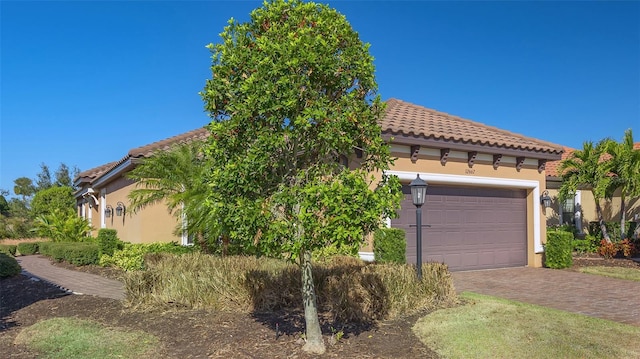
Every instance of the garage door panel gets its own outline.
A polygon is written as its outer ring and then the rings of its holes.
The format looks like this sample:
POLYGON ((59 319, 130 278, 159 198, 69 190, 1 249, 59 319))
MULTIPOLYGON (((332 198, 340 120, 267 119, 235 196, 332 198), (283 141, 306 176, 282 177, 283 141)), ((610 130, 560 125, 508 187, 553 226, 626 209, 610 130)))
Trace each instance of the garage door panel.
MULTIPOLYGON (((423 261, 446 262, 452 270, 462 270, 522 266, 526 264, 526 191, 522 190, 475 188, 430 186, 427 191, 426 203, 423 207, 422 223, 432 226, 423 228, 423 261)), ((416 237, 415 225, 415 208, 411 201, 408 188, 402 190, 407 194, 401 205, 400 219, 392 219, 392 226, 404 229, 406 233, 407 245, 407 260, 411 263, 415 263, 416 237)))

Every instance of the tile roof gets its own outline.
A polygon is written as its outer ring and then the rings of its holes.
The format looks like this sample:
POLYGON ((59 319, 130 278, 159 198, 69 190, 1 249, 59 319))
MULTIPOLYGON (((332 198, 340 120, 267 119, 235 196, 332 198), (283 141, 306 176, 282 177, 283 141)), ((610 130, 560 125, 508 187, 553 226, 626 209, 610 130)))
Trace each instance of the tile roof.
POLYGON ((436 140, 442 140, 465 144, 482 145, 501 148, 556 154, 560 154, 563 148, 559 145, 528 137, 477 122, 472 121, 438 111, 395 99, 389 99, 387 103, 386 113, 381 122, 383 133, 398 135, 420 137, 436 140))
POLYGON ((174 145, 184 143, 188 143, 197 140, 205 140, 209 135, 209 131, 203 127, 192 131, 191 131, 146 145, 132 149, 123 158, 118 161, 111 162, 80 173, 76 179, 76 181, 84 179, 90 182, 100 177, 126 161, 133 158, 146 158, 152 156, 156 151, 169 149, 174 145))

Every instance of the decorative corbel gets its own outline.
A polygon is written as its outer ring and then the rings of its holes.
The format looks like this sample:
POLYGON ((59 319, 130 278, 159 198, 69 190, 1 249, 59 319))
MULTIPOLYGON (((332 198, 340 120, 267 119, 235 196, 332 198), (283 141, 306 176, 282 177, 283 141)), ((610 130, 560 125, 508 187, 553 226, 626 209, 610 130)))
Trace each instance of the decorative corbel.
POLYGON ((411 147, 410 145, 411 156, 411 160, 412 162, 416 162, 418 159, 418 155, 420 150, 420 146, 418 145, 412 145, 411 147))
POLYGON ((448 148, 442 148, 444 149, 440 149, 440 161, 443 167, 446 163, 450 152, 450 149, 448 148))
POLYGON ((493 157, 493 168, 497 170, 500 164, 500 162, 502 158, 502 154, 494 154, 493 157))
POLYGON ((545 170, 546 166, 546 164, 547 160, 543 159, 539 159, 538 162, 538 172, 541 173, 545 170))
POLYGON ((470 168, 473 167, 475 159, 476 159, 477 155, 477 151, 471 151, 473 152, 468 152, 468 164, 470 168))
POLYGON ((357 158, 359 158, 359 159, 363 157, 363 150, 359 148, 355 148, 355 153, 357 158))
POLYGON ((525 157, 516 157, 516 170, 519 171, 520 171, 524 163, 525 159, 525 157))

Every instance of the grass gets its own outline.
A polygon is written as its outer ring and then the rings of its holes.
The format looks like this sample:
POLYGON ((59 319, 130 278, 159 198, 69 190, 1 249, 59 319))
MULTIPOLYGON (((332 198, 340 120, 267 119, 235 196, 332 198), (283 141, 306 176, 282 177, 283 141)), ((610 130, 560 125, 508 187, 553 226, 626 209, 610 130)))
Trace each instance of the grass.
POLYGON ((616 267, 594 266, 580 268, 580 272, 605 276, 621 279, 629 280, 640 281, 640 270, 632 268, 616 267))
POLYGON ((462 296, 469 304, 453 308, 439 310, 424 317, 417 322, 413 329, 421 341, 445 358, 604 358, 640 358, 640 327, 633 326, 543 307, 466 292, 462 296))
POLYGON ((43 353, 43 357, 48 358, 82 359, 87 358, 97 359, 106 358, 153 358, 158 342, 157 338, 141 331, 133 331, 108 328, 96 322, 74 318, 54 318, 39 322, 22 330, 16 338, 14 343, 25 345, 34 350, 43 353))

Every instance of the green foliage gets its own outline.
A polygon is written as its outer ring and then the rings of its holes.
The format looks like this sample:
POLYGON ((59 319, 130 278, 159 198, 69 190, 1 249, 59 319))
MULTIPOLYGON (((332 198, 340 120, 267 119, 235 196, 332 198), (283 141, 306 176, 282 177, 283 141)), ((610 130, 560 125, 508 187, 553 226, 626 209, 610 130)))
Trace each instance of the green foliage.
POLYGON ((50 242, 49 244, 43 247, 41 244, 40 253, 49 256, 56 261, 60 262, 63 261, 79 266, 93 264, 98 264, 100 250, 98 245, 94 243, 62 242, 50 242))
POLYGON ((599 240, 597 237, 590 235, 586 235, 584 239, 573 238, 572 243, 573 250, 581 254, 586 253, 596 253, 599 245, 599 240))
MULTIPOLYGON (((604 139, 595 145, 590 141, 584 142, 582 150, 576 150, 567 158, 560 163, 559 171, 562 176, 562 184, 559 191, 560 200, 564 200, 574 195, 579 188, 585 186, 591 189, 595 202, 596 211, 599 221, 602 224, 603 213, 600 204, 600 200, 606 197, 613 180, 610 175, 612 167, 610 161, 601 161, 602 156, 605 154, 607 147, 611 141, 610 139, 604 139)), ((603 229, 605 238, 609 240, 609 234, 603 229)))
POLYGON ((75 213, 75 208, 76 202, 73 193, 73 189, 70 187, 61 187, 56 186, 36 192, 31 202, 31 213, 33 217, 35 217, 52 214, 57 212, 64 213, 75 213))
POLYGON ((23 255, 30 255, 34 254, 38 252, 38 242, 22 242, 17 245, 17 249, 20 254, 23 255))
POLYGON ((35 187, 32 180, 27 177, 21 177, 14 180, 14 194, 21 196, 24 203, 27 203, 27 198, 31 197, 35 192, 35 187))
POLYGON ((380 228, 374 234, 374 254, 376 262, 383 263, 398 263, 402 264, 406 263, 406 242, 405 233, 403 230, 395 228, 380 228))
POLYGON ((221 35, 222 43, 209 45, 212 55, 212 75, 201 94, 213 121, 209 126, 212 135, 206 152, 211 170, 208 179, 212 188, 208 201, 211 215, 219 220, 219 231, 255 247, 259 252, 273 256, 284 254, 295 260, 304 251, 311 251, 331 245, 354 249, 363 242, 364 236, 379 227, 383 217, 394 215, 400 199, 398 182, 385 176, 379 184, 367 176, 370 170, 387 170, 391 161, 388 145, 382 140, 377 121, 385 107, 378 97, 371 54, 344 17, 328 6, 294 0, 265 2, 264 6, 252 12, 250 21, 242 24, 232 20, 221 35), (353 158, 354 148, 364 152, 357 169, 345 168, 338 158, 353 158))
MULTIPOLYGON (((298 309, 302 306, 301 275, 299 267, 288 262, 274 259, 239 256, 220 257, 193 253, 182 256, 161 255, 148 262, 146 270, 128 273, 125 279, 125 287, 129 304, 134 306, 164 308, 170 303, 172 307, 263 312, 285 309, 298 309)), ((318 306, 329 316, 342 323, 366 322, 409 315, 423 310, 447 307, 457 302, 457 296, 446 264, 430 263, 424 265, 422 283, 416 280, 415 268, 410 265, 382 264, 366 264, 362 261, 351 257, 335 257, 333 261, 328 261, 313 268, 313 275, 318 291, 318 306)))
POLYGON ((174 242, 170 243, 133 244, 129 243, 125 243, 123 248, 114 251, 113 255, 103 254, 100 258, 99 265, 104 266, 114 266, 122 269, 126 271, 144 270, 144 259, 146 255, 151 254, 163 253, 174 254, 183 254, 197 251, 196 247, 182 246, 174 242))
POLYGON ((16 259, 4 253, 0 252, 0 278, 10 277, 21 273, 21 268, 16 259))
POLYGON ((111 256, 115 250, 120 250, 124 248, 125 243, 119 240, 117 236, 117 231, 114 229, 109 229, 103 228, 98 231, 96 242, 99 246, 101 255, 105 254, 111 256))
POLYGON ((16 254, 17 247, 16 245, 0 244, 0 253, 3 253, 11 256, 15 256, 16 254))
POLYGON ((547 241, 545 247, 545 266, 549 268, 560 269, 569 267, 573 264, 572 253, 572 243, 573 235, 570 233, 562 231, 547 231, 547 241))
POLYGON ((87 234, 91 229, 91 227, 87 221, 71 212, 54 211, 53 213, 36 218, 34 232, 42 237, 49 238, 55 242, 73 242, 87 240, 87 234))

